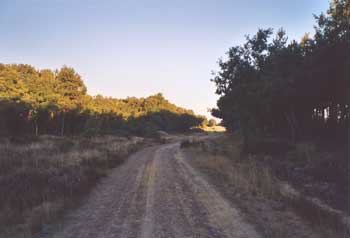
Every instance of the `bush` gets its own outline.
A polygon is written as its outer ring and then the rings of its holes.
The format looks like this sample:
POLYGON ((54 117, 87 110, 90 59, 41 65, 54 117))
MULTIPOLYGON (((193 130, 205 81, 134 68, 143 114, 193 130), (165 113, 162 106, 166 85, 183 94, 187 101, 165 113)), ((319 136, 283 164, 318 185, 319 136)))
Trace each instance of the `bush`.
POLYGON ((213 127, 217 125, 217 123, 215 119, 210 119, 208 123, 209 128, 210 127, 213 127))

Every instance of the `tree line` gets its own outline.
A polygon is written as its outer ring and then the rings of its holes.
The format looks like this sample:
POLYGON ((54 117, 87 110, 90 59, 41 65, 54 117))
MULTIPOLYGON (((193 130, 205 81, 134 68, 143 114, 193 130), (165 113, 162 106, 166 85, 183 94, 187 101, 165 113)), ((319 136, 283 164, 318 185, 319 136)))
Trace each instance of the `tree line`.
POLYGON ((280 29, 274 35, 272 29, 259 29, 255 35, 247 36, 244 44, 230 48, 227 53, 225 58, 218 61, 219 71, 214 73, 212 81, 216 84, 216 92, 220 97, 217 103, 217 108, 212 110, 212 115, 220 118, 229 131, 240 131, 246 143, 257 138, 269 136, 287 139, 293 142, 307 138, 334 139, 344 139, 349 121, 350 73, 350 0, 333 0, 326 13, 315 16, 316 23, 314 36, 307 34, 299 41, 289 40, 284 30, 280 29))
POLYGON ((87 89, 79 74, 72 68, 65 66, 58 70, 38 70, 31 65, 23 64, 0 64, 0 134, 4 135, 43 134, 72 135, 121 134, 150 135, 158 130, 170 132, 183 132, 194 126, 200 125, 206 118, 197 116, 192 111, 180 108, 166 100, 161 93, 145 98, 130 97, 125 99, 119 99, 100 96, 91 96, 87 94, 87 89))

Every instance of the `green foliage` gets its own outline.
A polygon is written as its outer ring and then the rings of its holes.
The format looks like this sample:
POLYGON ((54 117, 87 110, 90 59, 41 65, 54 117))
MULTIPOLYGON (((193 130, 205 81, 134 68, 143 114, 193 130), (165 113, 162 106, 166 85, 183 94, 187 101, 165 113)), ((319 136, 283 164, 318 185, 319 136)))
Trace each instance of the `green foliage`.
POLYGON ((10 65, 0 64, 0 134, 12 135, 17 134, 68 134, 73 135, 82 134, 86 135, 115 134, 125 135, 134 134, 146 136, 155 134, 158 129, 169 132, 183 132, 194 126, 200 125, 205 118, 196 116, 193 111, 180 108, 166 100, 161 93, 145 98, 130 97, 126 99, 118 99, 106 97, 100 95, 93 97, 86 94, 87 90, 80 76, 71 68, 64 66, 59 70, 54 71, 48 70, 37 70, 29 65, 10 65))
POLYGON ((76 109, 77 107, 81 107, 83 97, 86 95, 86 88, 81 78, 74 70, 74 69, 63 66, 57 73, 56 77, 57 85, 56 89, 60 96, 58 102, 58 104, 63 111, 66 111, 76 109))
POLYGON ((210 119, 208 123, 209 128, 210 127, 213 127, 217 125, 216 120, 214 119, 210 119))
POLYGON ((272 39, 272 29, 261 29, 253 36, 247 36, 245 44, 230 48, 227 54, 227 59, 219 61, 220 70, 215 74, 212 80, 216 85, 216 93, 221 96, 217 103, 217 108, 212 110, 213 115, 223 119, 223 123, 229 131, 240 130, 246 143, 258 137, 272 136, 282 138, 289 138, 293 143, 302 137, 344 138, 349 116, 350 80, 350 0, 333 0, 327 13, 316 17, 317 24, 315 36, 311 38, 307 33, 300 42, 292 41, 288 43, 285 31, 281 28, 272 39))

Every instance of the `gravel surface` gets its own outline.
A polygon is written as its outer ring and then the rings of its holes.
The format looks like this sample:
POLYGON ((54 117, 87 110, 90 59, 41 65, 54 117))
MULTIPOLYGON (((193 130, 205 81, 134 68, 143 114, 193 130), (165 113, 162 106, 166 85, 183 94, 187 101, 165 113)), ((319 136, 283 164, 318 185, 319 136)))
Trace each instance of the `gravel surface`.
POLYGON ((113 170, 110 176, 103 180, 89 196, 81 207, 67 215, 63 224, 54 228, 49 228, 40 237, 49 238, 87 238, 138 237, 145 238, 162 237, 166 238, 177 237, 181 238, 190 237, 200 237, 257 238, 261 237, 253 226, 245 221, 235 207, 221 196, 219 192, 186 161, 180 149, 180 144, 177 142, 169 144, 148 148, 138 152, 129 158, 126 163, 113 170))

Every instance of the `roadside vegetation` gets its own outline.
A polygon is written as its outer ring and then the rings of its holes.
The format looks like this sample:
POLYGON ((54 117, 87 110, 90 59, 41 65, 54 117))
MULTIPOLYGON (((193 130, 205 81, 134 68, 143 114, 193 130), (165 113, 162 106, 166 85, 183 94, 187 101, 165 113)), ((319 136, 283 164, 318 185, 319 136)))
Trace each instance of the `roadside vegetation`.
MULTIPOLYGON (((240 149, 245 159, 240 162, 244 164, 254 162, 249 166, 253 172, 257 162, 261 174, 268 167, 278 179, 287 181, 304 194, 321 201, 332 209, 336 208, 339 214, 349 214, 350 194, 349 180, 350 176, 349 165, 350 137, 350 83, 349 78, 350 70, 350 0, 332 0, 326 13, 315 15, 315 34, 307 34, 299 41, 288 39, 285 29, 279 29, 274 36, 273 29, 259 29, 254 36, 247 36, 244 44, 231 47, 224 58, 219 60, 219 70, 214 73, 212 81, 216 84, 216 92, 220 97, 217 103, 217 108, 212 109, 212 115, 222 119, 222 123, 231 134, 240 136, 240 149)), ((244 180, 249 181, 249 173, 244 172, 242 176, 247 175, 244 180)), ((308 211, 310 206, 300 209, 308 211)), ((238 142, 231 138, 231 143, 238 142)))
MULTIPOLYGON (((339 180, 344 182, 344 178, 339 178, 339 174, 334 174, 335 168, 329 168, 329 158, 338 154, 318 145, 307 143, 301 143, 287 147, 282 152, 281 149, 261 152, 247 153, 244 149, 244 143, 240 134, 222 134, 215 137, 203 139, 196 137, 183 141, 181 144, 193 166, 198 169, 206 176, 231 200, 236 204, 240 204, 242 209, 262 230, 269 231, 268 237, 300 237, 307 232, 306 223, 312 226, 317 232, 321 232, 326 237, 347 237, 350 233, 350 224, 345 221, 348 216, 343 212, 346 199, 344 195, 345 184, 340 186, 339 180), (291 227, 299 223, 304 225, 299 232, 294 233, 291 227)), ((338 171, 345 168, 337 168, 338 171)))
POLYGON ((0 148, 0 237, 36 237, 36 233, 41 229, 43 224, 53 222, 62 215, 66 208, 75 206, 80 199, 89 192, 100 179, 108 174, 109 170, 124 162, 128 155, 143 146, 145 140, 138 137, 126 138, 110 136, 87 138, 42 136, 33 138, 25 138, 1 139, 0 148))
POLYGON ((280 199, 279 195, 276 189, 276 178, 270 168, 263 165, 262 161, 256 160, 253 155, 244 155, 241 149, 242 145, 239 139, 226 135, 221 135, 212 139, 199 140, 195 137, 190 140, 186 140, 181 143, 181 147, 190 151, 194 152, 193 158, 193 162, 196 166, 210 174, 212 173, 220 176, 225 182, 228 185, 234 186, 244 194, 274 199, 280 199), (196 156, 195 153, 202 153, 196 156), (233 139, 236 143, 231 143, 233 139))

